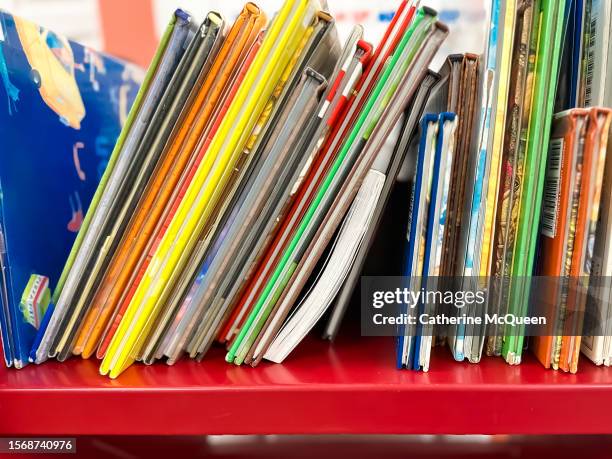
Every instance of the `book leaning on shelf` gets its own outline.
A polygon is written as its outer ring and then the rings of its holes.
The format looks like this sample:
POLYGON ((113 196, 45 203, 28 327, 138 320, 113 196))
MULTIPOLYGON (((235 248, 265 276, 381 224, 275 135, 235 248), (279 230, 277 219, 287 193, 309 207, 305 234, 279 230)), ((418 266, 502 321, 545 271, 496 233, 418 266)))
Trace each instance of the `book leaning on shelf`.
MULTIPOLYGON (((545 315, 553 322, 546 333, 532 337, 526 347, 526 327, 516 324, 477 326, 459 321, 435 341, 447 342, 455 359, 478 363, 485 349, 488 356, 501 356, 510 364, 520 364, 524 350, 529 348, 545 366, 576 373, 581 350, 597 364, 609 363, 609 334, 610 289, 606 288, 608 240, 612 237, 608 225, 609 178, 612 174, 608 159, 609 109, 595 106, 606 104, 610 22, 610 6, 599 1, 491 1, 490 31, 478 81, 474 83, 474 72, 469 78, 480 90, 465 94, 468 55, 450 55, 441 72, 440 86, 429 104, 433 113, 422 121, 419 147, 413 139, 417 167, 413 182, 406 250, 406 274, 410 288, 418 290, 424 282, 431 287, 431 272, 454 277, 465 286, 477 278, 481 289, 491 287, 483 309, 472 305, 458 312, 474 317, 486 314, 526 316, 531 300, 541 292, 531 291, 537 275, 552 278, 551 303, 545 315), (450 176, 450 194, 440 194, 438 170, 434 167, 441 128, 436 122, 436 113, 455 112, 460 133, 455 141, 450 176), (428 217, 437 222, 437 206, 446 206, 445 220, 434 229, 428 217), (435 247, 436 234, 442 237, 441 247, 435 247), (603 292, 596 296, 596 286, 603 292)), ((422 343, 437 332, 420 326, 404 329, 397 344, 397 366, 424 370, 428 367, 429 342, 424 351, 422 343)), ((412 314, 427 312, 428 305, 420 305, 412 314)), ((326 333, 333 337, 332 325, 326 333)))
MULTIPOLYGON (((138 108, 131 112, 135 122, 124 131, 125 142, 117 147, 117 162, 100 191, 100 203, 90 211, 90 222, 65 269, 64 282, 58 290, 55 310, 32 350, 32 358, 39 363, 52 356, 62 360, 73 354, 102 357, 101 373, 116 377, 136 359, 150 363, 165 356, 171 364, 184 353, 201 359, 215 339, 228 342, 230 361, 257 363, 267 352, 320 255, 347 212, 358 219, 347 225, 360 233, 341 235, 337 260, 348 268, 379 199, 389 163, 399 153, 395 146, 400 130, 400 116, 416 96, 420 105, 427 99, 418 89, 430 87, 426 68, 448 32, 432 10, 403 1, 381 44, 375 48, 362 40, 362 27, 356 26, 344 46, 339 41, 333 18, 313 0, 288 0, 268 26, 265 14, 249 2, 232 26, 219 14, 210 12, 200 27, 189 14, 177 10, 166 32, 148 74, 138 108), (363 192, 370 197, 369 204, 361 204, 363 192)), ((295 333, 285 355, 301 340, 312 324, 300 333, 295 333)), ((315 321, 320 314, 302 304, 296 307, 315 321)), ((337 286, 327 294, 331 300, 344 280, 333 275, 337 286)), ((325 270, 333 274, 337 268, 329 266, 325 270)))
MULTIPOLYGON (((21 307, 3 290, 2 338, 10 363, 74 357, 101 359, 100 373, 115 378, 135 362, 173 364, 185 356, 201 362, 215 344, 225 346, 228 364, 257 366, 263 359, 281 364, 327 314, 324 336, 333 340, 359 286, 366 259, 377 238, 385 238, 383 220, 401 168, 409 170, 410 192, 401 198, 407 213, 402 251, 404 283, 412 290, 468 290, 476 279, 478 289, 487 292, 486 302, 460 308, 422 302, 403 312, 412 318, 439 314, 525 316, 540 289, 532 286, 540 277, 556 279, 546 289, 549 330, 534 337, 522 324, 480 324, 457 321, 445 329, 418 322, 396 330, 396 367, 426 371, 436 366, 431 347, 444 344, 455 360, 477 364, 485 356, 503 358, 508 364, 519 365, 527 349, 546 367, 576 373, 581 351, 598 365, 612 363, 611 289, 593 298, 600 279, 612 278, 609 256, 612 160, 609 154, 610 110, 610 5, 598 0, 491 0, 484 54, 450 54, 437 73, 428 68, 448 33, 435 11, 414 1, 402 1, 377 46, 364 41, 364 29, 357 24, 342 44, 333 17, 318 0, 287 0, 271 19, 255 4, 247 2, 234 22, 211 10, 200 25, 190 14, 178 9, 171 19, 86 214, 79 234, 60 276, 59 267, 49 279, 56 287, 51 297, 45 277, 24 278, 21 307), (35 321, 26 343, 14 346, 15 310, 35 321)), ((76 131, 79 121, 60 113, 66 132, 76 131)), ((73 143, 77 181, 81 180, 78 159, 81 144, 73 143)), ((3 252, 4 285, 12 257, 3 252)), ((19 108, 13 87, 7 88, 13 107, 19 108)))
POLYGON ((135 122, 131 105, 138 106, 141 96, 137 95, 142 77, 141 70, 120 60, 81 45, 34 23, 0 10, 0 97, 4 102, 0 111, 0 136, 2 140, 2 153, 0 157, 0 264, 2 271, 0 326, 5 364, 17 368, 27 365, 31 348, 37 332, 44 329, 65 279, 61 269, 68 259, 71 264, 70 248, 82 246, 84 232, 90 223, 89 210, 96 207, 101 198, 101 192, 118 160, 113 146, 125 142, 125 131, 135 122))

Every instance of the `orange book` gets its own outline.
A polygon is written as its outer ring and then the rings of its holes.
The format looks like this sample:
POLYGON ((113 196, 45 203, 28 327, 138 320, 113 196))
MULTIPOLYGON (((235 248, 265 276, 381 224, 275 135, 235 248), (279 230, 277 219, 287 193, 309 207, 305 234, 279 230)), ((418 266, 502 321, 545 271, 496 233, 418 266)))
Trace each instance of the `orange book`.
MULTIPOLYGON (((562 312, 555 310, 560 305, 562 290, 560 283, 554 280, 565 275, 566 254, 571 243, 572 212, 572 203, 574 199, 574 191, 579 185, 580 178, 578 171, 581 162, 580 139, 584 136, 588 122, 588 110, 574 109, 556 115, 553 121, 543 199, 541 230, 542 236, 541 249, 542 257, 540 264, 539 275, 551 277, 541 285, 547 290, 540 298, 550 299, 548 318, 556 317, 562 312)), ((539 361, 548 369, 551 365, 555 338, 554 327, 549 327, 549 336, 534 337, 532 349, 539 361)))
POLYGON ((571 289, 568 301, 568 308, 573 313, 566 322, 561 344, 561 349, 558 364, 561 369, 567 372, 576 373, 581 344, 582 326, 586 300, 586 290, 590 269, 592 254, 593 240, 595 236, 599 214, 601 195, 609 132, 612 119, 612 110, 601 108, 590 108, 589 113, 589 128, 586 138, 581 187, 576 228, 576 235, 571 264, 571 277, 582 284, 580 289, 571 289))
MULTIPOLYGON (((222 105, 215 113, 211 127, 207 131, 202 138, 198 147, 198 161, 196 165, 189 170, 189 178, 181 187, 179 191, 179 199, 175 201, 170 210, 169 214, 164 217, 161 223, 162 228, 154 239, 149 249, 145 251, 144 260, 140 267, 134 280, 130 282, 130 286, 127 291, 127 295, 121 302, 119 317, 115 320, 112 326, 114 331, 118 327, 122 317, 133 297, 167 229, 171 223, 180 203, 185 195, 192 179, 196 172, 198 165, 211 144, 232 101, 239 88, 239 84, 235 84, 230 90, 222 105)), ((234 175, 227 181, 229 183, 238 179, 239 173, 243 166, 239 160, 234 167, 234 175)), ((210 222, 206 224, 199 237, 201 241, 206 238, 214 221, 214 216, 210 222)), ((248 63, 240 72, 239 82, 241 82, 249 66, 252 59, 249 59, 248 63)), ((265 35, 261 33, 258 38, 256 43, 253 47, 259 49, 265 35)), ((215 215, 222 210, 222 203, 221 202, 216 205, 212 215, 215 215)), ((242 157, 242 164, 246 160, 253 159, 252 155, 244 154, 242 157)), ((135 357, 139 360, 143 357, 141 353, 135 357)), ((162 320, 161 316, 156 320, 162 320)))
POLYGON ((255 5, 248 3, 231 29, 203 82, 194 97, 191 105, 166 150, 163 161, 158 167, 130 223, 129 229, 117 250, 94 298, 77 339, 74 352, 86 358, 92 355, 117 308, 134 273, 145 260, 142 256, 156 239, 160 236, 168 225, 159 225, 160 219, 173 213, 184 194, 175 190, 181 179, 181 190, 189 185, 193 172, 185 172, 187 167, 195 171, 206 150, 196 148, 230 80, 242 62, 245 51, 249 49, 266 22, 266 17, 255 5))
MULTIPOLYGON (((210 130, 202 141, 199 149, 202 156, 219 127, 250 65, 255 57, 263 39, 263 34, 258 32, 258 38, 250 47, 246 59, 240 61, 241 65, 234 79, 222 105, 215 115, 210 130)), ((146 269, 146 265, 144 268, 134 271, 132 277, 129 281, 128 285, 120 299, 119 305, 114 312, 114 316, 108 322, 97 351, 97 358, 103 358, 114 334, 134 294, 142 276, 146 269)), ((142 255, 142 262, 147 265, 150 260, 151 249, 142 255)), ((169 214, 163 224, 166 229, 171 220, 171 216, 169 214)), ((177 201, 173 207, 171 214, 174 215, 180 201, 177 201)), ((192 178, 197 167, 191 169, 190 174, 192 178)), ((181 196, 183 196, 187 188, 188 183, 181 192, 181 196)), ((157 245, 161 239, 161 235, 156 241, 157 245)))

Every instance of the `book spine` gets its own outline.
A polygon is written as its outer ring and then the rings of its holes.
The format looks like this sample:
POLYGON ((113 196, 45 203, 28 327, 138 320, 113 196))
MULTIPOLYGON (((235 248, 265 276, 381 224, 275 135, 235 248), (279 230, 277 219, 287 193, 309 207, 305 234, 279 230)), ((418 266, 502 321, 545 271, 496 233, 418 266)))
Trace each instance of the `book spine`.
POLYGON ((13 336, 11 322, 11 302, 9 297, 10 287, 10 271, 8 263, 8 257, 6 239, 6 232, 4 224, 4 219, 2 186, 0 181, 0 268, 2 275, 2 281, 0 295, 0 300, 2 308, 0 310, 0 336, 3 348, 3 353, 6 366, 10 368, 13 364, 13 353, 14 347, 12 341, 13 336))

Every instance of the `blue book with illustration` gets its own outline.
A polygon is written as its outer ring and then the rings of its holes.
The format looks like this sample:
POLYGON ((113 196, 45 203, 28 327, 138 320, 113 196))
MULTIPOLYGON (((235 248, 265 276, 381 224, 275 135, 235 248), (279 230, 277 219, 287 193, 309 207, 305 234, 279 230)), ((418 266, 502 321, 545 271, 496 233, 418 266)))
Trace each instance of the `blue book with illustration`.
POLYGON ((20 368, 26 364, 31 346, 50 301, 50 293, 56 285, 71 248, 138 90, 143 75, 141 69, 78 44, 33 23, 0 11, 0 266, 2 273, 0 286, 2 346, 6 365, 20 368))
MULTIPOLYGON (((425 223, 427 219, 426 211, 428 206, 430 196, 433 162, 436 144, 439 115, 435 114, 424 114, 420 124, 420 136, 416 166, 414 173, 409 215, 410 215, 407 238, 408 245, 404 271, 404 276, 407 280, 405 287, 413 291, 419 291, 422 271, 422 259, 423 251, 425 223)), ((414 354, 413 347, 415 339, 414 332, 401 325, 396 342, 396 365, 398 369, 404 368, 412 368, 413 364, 411 358, 414 354)), ((408 305, 403 305, 403 313, 413 314, 408 310, 408 305)))

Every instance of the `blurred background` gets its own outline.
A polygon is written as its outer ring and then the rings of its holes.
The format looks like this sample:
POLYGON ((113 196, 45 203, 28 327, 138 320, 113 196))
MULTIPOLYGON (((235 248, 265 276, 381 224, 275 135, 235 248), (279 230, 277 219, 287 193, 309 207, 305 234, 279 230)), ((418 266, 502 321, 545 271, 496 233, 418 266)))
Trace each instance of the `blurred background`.
MULTIPOLYGON (((201 20, 208 10, 217 10, 231 20, 237 15, 245 0, 1 0, 0 7, 12 13, 26 18, 95 49, 105 51, 146 67, 151 59, 160 36, 173 10, 178 7, 188 10, 201 20)), ((487 0, 422 0, 422 4, 437 9, 442 21, 449 25, 451 33, 433 66, 435 71, 442 62, 442 57, 455 52, 466 52, 481 53, 484 47, 486 8, 487 0)), ((365 26, 365 38, 374 44, 378 43, 400 0, 328 0, 330 12, 336 17, 341 38, 347 37, 353 24, 360 23, 365 26)), ((279 7, 283 0, 261 0, 255 1, 270 17, 279 7)))

